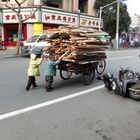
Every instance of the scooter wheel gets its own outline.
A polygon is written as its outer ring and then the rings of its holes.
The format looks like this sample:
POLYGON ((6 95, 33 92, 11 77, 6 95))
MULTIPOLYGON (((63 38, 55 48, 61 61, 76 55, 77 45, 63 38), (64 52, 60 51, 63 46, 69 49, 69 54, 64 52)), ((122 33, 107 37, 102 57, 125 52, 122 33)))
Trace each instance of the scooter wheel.
POLYGON ((112 86, 110 85, 112 85, 112 81, 113 75, 109 74, 111 73, 107 73, 103 75, 103 81, 106 88, 110 91, 112 90, 112 86))
POLYGON ((122 88, 120 82, 117 78, 114 78, 112 82, 112 90, 115 91, 116 96, 117 95, 121 95, 123 91, 122 92, 122 88))
POLYGON ((140 84, 133 84, 135 85, 131 85, 129 89, 129 94, 132 99, 136 100, 140 100, 140 84))

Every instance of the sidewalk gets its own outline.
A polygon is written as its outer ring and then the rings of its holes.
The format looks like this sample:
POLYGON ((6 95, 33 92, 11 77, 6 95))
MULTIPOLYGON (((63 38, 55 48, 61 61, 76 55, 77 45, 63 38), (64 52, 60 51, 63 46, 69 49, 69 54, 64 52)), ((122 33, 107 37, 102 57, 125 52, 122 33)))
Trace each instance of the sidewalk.
POLYGON ((17 48, 15 47, 10 47, 12 48, 7 48, 7 49, 3 51, 4 50, 0 50, 0 59, 3 58, 7 58, 20 57, 22 55, 17 55, 17 48))

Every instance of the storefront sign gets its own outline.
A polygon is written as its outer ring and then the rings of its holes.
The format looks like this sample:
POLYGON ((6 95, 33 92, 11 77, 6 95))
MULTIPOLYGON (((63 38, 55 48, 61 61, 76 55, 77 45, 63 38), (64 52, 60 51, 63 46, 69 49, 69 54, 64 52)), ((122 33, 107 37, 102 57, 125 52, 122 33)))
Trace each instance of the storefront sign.
MULTIPOLYGON (((13 12, 5 12, 4 10, 3 15, 3 23, 18 23, 18 19, 17 15, 13 12)), ((31 22, 30 23, 38 22, 38 12, 36 11, 34 15, 30 16, 32 17, 25 21, 25 23, 29 22, 27 23, 31 22)), ((22 19, 26 19, 27 18, 31 15, 31 11, 27 11, 26 13, 26 11, 22 11, 21 14, 22 19)))
POLYGON ((81 15, 80 18, 80 26, 88 27, 95 28, 99 28, 99 26, 103 27, 103 23, 101 20, 101 25, 99 25, 99 19, 94 17, 86 16, 81 15))
MULTIPOLYGON (((27 20, 23 23, 35 23, 39 22, 51 24, 67 25, 78 26, 88 27, 95 28, 99 28, 99 19, 91 16, 81 15, 73 13, 60 11, 58 10, 48 9, 42 8, 41 11, 37 11, 36 11, 34 15, 32 15, 30 19, 27 20), (40 13, 41 12, 41 15, 40 13)), ((0 11, 0 22, 7 23, 18 23, 18 18, 15 13, 10 10, 6 10, 8 9, 4 10, 3 9, 3 14, 0 11), (3 19, 2 20, 2 15, 3 15, 3 19)), ((31 9, 22 9, 21 14, 22 18, 24 19, 28 18, 31 14, 31 9)), ((103 27, 103 23, 101 20, 101 28, 103 27)))
POLYGON ((77 14, 73 14, 65 12, 56 11, 48 10, 44 10, 46 11, 42 11, 42 22, 45 23, 53 24, 68 25, 73 25, 77 26, 78 24, 78 16, 77 14))

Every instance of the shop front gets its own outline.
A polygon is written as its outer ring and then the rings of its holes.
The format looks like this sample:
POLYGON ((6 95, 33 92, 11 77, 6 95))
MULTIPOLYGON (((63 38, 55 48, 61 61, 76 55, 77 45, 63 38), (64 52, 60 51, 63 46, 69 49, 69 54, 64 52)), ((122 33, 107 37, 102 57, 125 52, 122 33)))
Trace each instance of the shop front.
MULTIPOLYGON (((7 46, 16 46, 17 39, 18 35, 18 24, 4 24, 4 45, 7 46)), ((26 26, 26 24, 23 24, 22 32, 21 37, 21 41, 23 41, 27 38, 26 35, 27 37, 26 29, 27 31, 26 26)))
MULTIPOLYGON (((99 25, 103 26, 103 23, 99 24, 99 19, 88 15, 83 15, 80 13, 76 13, 68 12, 58 9, 51 9, 46 7, 42 7, 42 8, 35 12, 35 14, 30 17, 32 18, 30 18, 23 23, 21 39, 21 41, 28 40, 28 38, 34 35, 38 35, 42 34, 47 33, 47 30, 51 28, 56 28, 59 26, 69 26, 67 25, 74 26, 79 26, 95 28, 99 28, 99 25)), ((2 16, 4 37, 4 42, 5 46, 16 46, 17 39, 18 35, 18 19, 16 15, 11 10, 5 9, 4 8, 2 16)), ((31 15, 31 8, 24 8, 21 10, 21 14, 23 19, 31 15)))
MULTIPOLYGON (((3 20, 4 36, 4 45, 7 46, 16 46, 18 35, 18 19, 15 13, 11 12, 11 10, 4 9, 3 12, 3 20)), ((30 23, 32 24, 38 22, 38 12, 36 12, 32 17, 23 23, 22 27, 21 42, 25 40, 27 40, 28 33, 27 30, 28 27, 27 24, 30 23)), ((21 13, 23 19, 27 18, 29 15, 30 17, 31 9, 23 8, 21 13)), ((28 30, 30 30, 29 28, 28 30)))
POLYGON ((69 12, 60 11, 60 10, 56 12, 56 11, 48 9, 45 9, 43 7, 41 12, 42 14, 42 22, 44 25, 44 29, 54 28, 60 26, 67 26, 69 25, 74 26, 78 26, 78 14, 76 14, 69 12))
POLYGON ((102 20, 100 24, 99 21, 100 23, 99 19, 91 16, 84 15, 80 15, 80 25, 79 26, 92 28, 99 29, 99 27, 100 25, 102 29, 103 27, 103 22, 102 20))
POLYGON ((51 28, 58 28, 60 26, 67 26, 69 25, 74 26, 78 26, 78 14, 70 13, 72 12, 67 12, 60 10, 56 11, 49 9, 42 8, 41 11, 42 15, 42 19, 41 20, 43 24, 43 29, 44 33, 47 33, 47 30, 51 28))

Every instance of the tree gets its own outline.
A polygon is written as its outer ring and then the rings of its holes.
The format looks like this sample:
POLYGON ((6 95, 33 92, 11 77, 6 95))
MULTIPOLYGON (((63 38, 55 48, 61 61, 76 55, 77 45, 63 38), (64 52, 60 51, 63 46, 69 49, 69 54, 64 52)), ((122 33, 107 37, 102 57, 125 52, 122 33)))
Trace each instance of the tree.
MULTIPOLYGON (((102 13, 102 17, 104 25, 104 30, 109 33, 112 37, 115 37, 116 31, 116 20, 117 8, 117 4, 114 4, 110 6, 103 9, 102 13)), ((120 20, 119 27, 119 32, 124 31, 126 31, 126 33, 129 29, 129 27, 131 23, 131 18, 130 18, 128 13, 127 10, 127 5, 124 3, 120 2, 120 17, 119 22, 120 20)), ((94 8, 95 8, 99 16, 100 7, 103 6, 104 6, 117 0, 96 0, 94 8)))
POLYGON ((37 11, 39 7, 35 8, 35 6, 33 9, 33 6, 30 14, 30 15, 24 19, 23 20, 21 12, 22 4, 23 4, 28 0, 20 0, 22 1, 15 0, 16 4, 16 7, 13 3, 12 5, 8 0, 6 1, 6 5, 5 6, 10 9, 15 13, 17 17, 19 22, 18 27, 18 31, 17 46, 17 53, 18 55, 21 54, 22 49, 21 46, 21 42, 20 44, 21 40, 22 28, 23 23, 27 20, 31 18, 33 15, 34 17, 35 12, 37 11))

